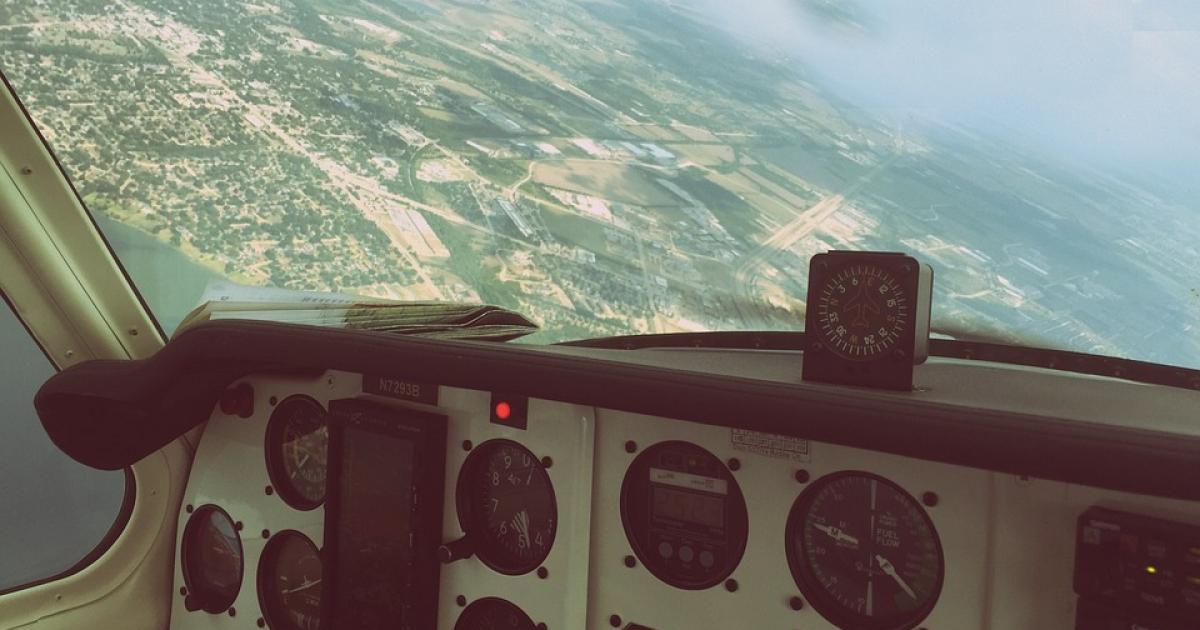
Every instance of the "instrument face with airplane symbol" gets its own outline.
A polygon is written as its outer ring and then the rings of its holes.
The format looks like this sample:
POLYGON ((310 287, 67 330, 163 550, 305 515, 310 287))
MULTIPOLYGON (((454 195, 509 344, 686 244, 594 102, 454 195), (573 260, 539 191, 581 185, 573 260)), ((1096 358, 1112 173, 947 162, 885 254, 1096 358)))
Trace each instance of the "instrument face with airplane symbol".
POLYGON ((857 264, 842 269, 827 280, 821 288, 816 306, 818 319, 818 332, 827 349, 850 360, 869 360, 885 353, 896 345, 911 320, 911 308, 910 299, 895 277, 885 268, 869 264, 857 264))
POLYGON ((815 255, 810 261, 805 321, 806 344, 803 365, 803 380, 904 391, 912 389, 913 366, 922 363, 927 356, 933 273, 931 268, 902 253, 833 251, 815 255))

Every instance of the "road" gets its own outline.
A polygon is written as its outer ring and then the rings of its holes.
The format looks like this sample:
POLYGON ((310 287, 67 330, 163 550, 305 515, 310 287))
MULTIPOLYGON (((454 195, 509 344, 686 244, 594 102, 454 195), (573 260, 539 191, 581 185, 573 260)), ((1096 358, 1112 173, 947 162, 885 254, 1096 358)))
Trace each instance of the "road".
POLYGON ((740 259, 735 270, 735 277, 738 288, 745 297, 752 300, 756 297, 754 291, 755 281, 761 268, 766 267, 777 254, 788 249, 793 245, 809 235, 840 210, 848 198, 860 190, 875 177, 902 156, 896 153, 880 163, 842 191, 824 199, 805 210, 773 233, 756 248, 740 259))
POLYGON ((841 208, 845 200, 844 196, 839 194, 824 199, 803 211, 794 219, 780 228, 751 253, 741 259, 735 271, 740 275, 748 274, 757 268, 768 263, 776 253, 786 250, 818 228, 841 208))

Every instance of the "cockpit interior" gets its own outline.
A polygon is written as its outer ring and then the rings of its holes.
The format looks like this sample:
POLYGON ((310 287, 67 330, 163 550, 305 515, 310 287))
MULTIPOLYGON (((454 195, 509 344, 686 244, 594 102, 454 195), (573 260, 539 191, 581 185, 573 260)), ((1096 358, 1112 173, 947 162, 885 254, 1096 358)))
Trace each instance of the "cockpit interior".
MULTIPOLYGON (((940 146, 969 132, 915 122, 885 140, 799 70, 768 95, 759 74, 790 61, 723 41, 728 67, 689 67, 685 57, 713 61, 715 17, 703 2, 337 2, 179 3, 133 0, 99 8, 85 2, 0 5, 0 397, 10 412, 0 417, 0 630, 606 630, 1195 630, 1200 627, 1200 330, 1195 292, 1109 334, 1120 290, 1091 246, 1055 236, 1064 224, 1112 207, 1020 192, 1017 181, 1067 181, 1065 175, 1012 149, 986 157, 976 136, 951 158, 940 146), (127 124, 70 86, 135 81, 162 119, 131 113, 145 135, 114 146, 91 140, 127 124), (1019 203, 1039 237, 993 247, 937 236, 933 215, 978 221, 1001 236, 1019 203), (819 112, 836 158, 774 136, 778 128, 809 129, 819 112), (987 189, 1006 205, 990 218, 953 200, 987 189), (979 166, 991 183, 933 185, 933 174, 979 166), (780 101, 729 111, 726 88, 780 101), (1098 301, 1094 312, 1055 307, 1072 290, 1098 301), (672 24, 669 45, 650 42, 655 21, 672 24), (881 237, 887 219, 924 225, 881 237), (264 203, 224 204, 258 188, 264 203), (688 104, 706 89, 712 106, 688 104), (620 55, 657 59, 635 67, 620 55)), ((1200 257, 1193 240, 1173 254, 1121 263, 1137 292, 1166 277, 1196 283, 1200 257)), ((802 10, 842 29, 884 29, 849 15, 858 5, 810 2, 802 10)), ((1152 194, 1086 170, 1087 194, 1148 200, 1152 194)), ((1131 219, 1103 244, 1134 260, 1149 239, 1131 219)), ((1200 231, 1199 207, 1162 209, 1181 242, 1200 231)))

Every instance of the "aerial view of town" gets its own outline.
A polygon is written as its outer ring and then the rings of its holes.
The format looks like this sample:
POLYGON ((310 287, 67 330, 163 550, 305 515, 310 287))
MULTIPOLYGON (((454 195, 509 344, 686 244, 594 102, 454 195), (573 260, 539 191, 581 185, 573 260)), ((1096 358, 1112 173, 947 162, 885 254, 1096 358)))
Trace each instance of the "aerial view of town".
MULTIPOLYGON (((934 328, 954 334, 1200 367, 1200 304, 1193 275, 1200 266, 1200 223, 1187 207, 1122 177, 1058 164, 996 137, 926 119, 874 116, 843 102, 796 63, 743 47, 686 3, 655 0, 351 0, 262 0, 240 3, 205 0, 31 0, 0 4, 0 68, 32 114, 92 213, 180 252, 212 278, 242 284, 398 299, 485 302, 517 310, 542 326, 534 341, 549 342, 619 334, 803 328, 808 257, 832 249, 904 251, 934 266, 934 328)), ((164 288, 143 280, 146 265, 125 261, 153 308, 164 288)))

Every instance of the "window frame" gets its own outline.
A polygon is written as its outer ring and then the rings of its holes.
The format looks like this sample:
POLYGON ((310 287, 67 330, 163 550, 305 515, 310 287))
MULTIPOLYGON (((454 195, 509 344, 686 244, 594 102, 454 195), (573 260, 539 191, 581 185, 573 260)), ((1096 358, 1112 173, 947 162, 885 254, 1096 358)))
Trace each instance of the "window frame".
MULTIPOLYGON (((10 83, 0 69, 0 207, 0 293, 22 325, 57 371, 90 359, 139 359, 153 354, 166 343, 163 334, 60 163, 10 83)), ((168 596, 171 585, 160 586, 162 571, 174 561, 174 528, 163 526, 180 507, 194 449, 195 434, 185 437, 125 469, 125 495, 118 517, 95 547, 68 569, 35 581, 0 591, 0 626, 19 626, 53 618, 66 626, 97 622, 92 604, 111 597, 122 602, 162 587, 168 596)), ((158 627, 166 624, 170 614, 169 596, 159 601, 138 600, 138 609, 122 621, 129 627, 158 627)))
MULTIPOLYGON (((103 535, 90 551, 66 569, 53 574, 6 588, 0 588, 0 597, 13 592, 19 591, 66 578, 78 573, 95 562, 112 547, 116 540, 125 529, 131 517, 137 490, 136 481, 131 467, 122 468, 124 480, 124 487, 122 501, 116 516, 103 535)), ((31 341, 46 358, 49 364, 56 372, 61 371, 43 345, 39 342, 31 329, 4 291, 0 287, 0 298, 13 315, 31 341)))

